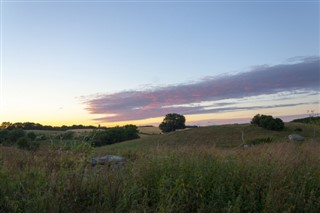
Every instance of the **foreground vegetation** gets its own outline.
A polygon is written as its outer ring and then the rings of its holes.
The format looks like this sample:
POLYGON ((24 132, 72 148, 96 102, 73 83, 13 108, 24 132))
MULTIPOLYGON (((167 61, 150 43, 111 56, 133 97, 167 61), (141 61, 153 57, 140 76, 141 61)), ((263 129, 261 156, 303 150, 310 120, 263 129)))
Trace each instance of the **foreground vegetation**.
MULTIPOLYGON (((45 146, 36 151, 21 150, 15 147, 0 146, 0 211, 5 212, 84 212, 88 211, 101 212, 235 212, 317 212, 320 208, 320 148, 319 137, 313 138, 313 128, 305 124, 289 124, 283 132, 275 132, 248 125, 229 125, 194 129, 171 133, 166 135, 157 135, 117 144, 97 148, 93 148, 86 143, 82 142, 45 146), (87 161, 94 156, 102 156, 108 154, 121 155, 127 159, 125 166, 121 167, 110 165, 92 167, 87 161), (306 143, 289 143, 286 138, 287 134, 293 131, 298 127, 303 131, 299 133, 306 137, 306 143), (241 130, 246 141, 269 137, 274 139, 269 143, 264 143, 248 148, 239 147, 243 142, 241 136, 241 130)), ((317 137, 320 129, 316 130, 317 137)))

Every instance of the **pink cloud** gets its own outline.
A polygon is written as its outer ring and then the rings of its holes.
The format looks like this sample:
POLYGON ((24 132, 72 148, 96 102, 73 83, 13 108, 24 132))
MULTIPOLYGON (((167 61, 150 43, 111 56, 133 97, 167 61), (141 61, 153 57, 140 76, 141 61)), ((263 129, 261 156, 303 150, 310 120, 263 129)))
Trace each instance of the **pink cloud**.
MULTIPOLYGON (((319 80, 320 61, 318 57, 312 57, 295 64, 284 64, 273 66, 258 66, 247 72, 230 75, 221 76, 217 78, 209 77, 197 83, 189 84, 185 84, 156 88, 151 90, 137 91, 134 90, 102 95, 95 97, 94 96, 85 101, 89 113, 96 114, 116 114, 112 117, 106 116, 98 119, 107 122, 125 121, 145 119, 155 117, 164 116, 165 114, 174 112, 184 114, 194 114, 209 113, 213 110, 208 110, 198 105, 183 107, 175 107, 172 105, 180 105, 194 103, 199 103, 203 101, 215 101, 233 98, 241 98, 265 94, 272 94, 283 91, 292 91, 302 89, 308 91, 320 91, 319 80)), ((223 111, 227 110, 226 105, 219 110, 223 111)), ((239 110, 239 108, 231 108, 228 110, 239 110)))

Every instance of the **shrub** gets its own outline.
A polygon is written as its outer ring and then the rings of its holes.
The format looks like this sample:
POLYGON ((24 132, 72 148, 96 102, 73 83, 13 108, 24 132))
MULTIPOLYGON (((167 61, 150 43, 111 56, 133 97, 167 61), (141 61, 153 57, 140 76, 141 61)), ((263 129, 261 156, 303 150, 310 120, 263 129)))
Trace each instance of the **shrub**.
POLYGON ((22 137, 18 139, 17 144, 18 148, 23 149, 29 149, 30 144, 29 143, 30 139, 27 137, 22 137))
POLYGON ((0 130, 0 144, 3 143, 4 143, 8 140, 9 136, 9 131, 5 129, 4 130, 0 130))
POLYGON ((263 128, 270 130, 280 131, 284 129, 284 125, 283 121, 279 118, 273 118, 272 116, 268 115, 262 115, 258 114, 254 116, 251 121, 251 124, 256 125, 263 128))
POLYGON ((36 134, 33 132, 28 132, 27 135, 28 138, 33 141, 36 139, 36 134))
POLYGON ((63 139, 65 140, 69 140, 73 139, 75 133, 72 131, 66 131, 62 136, 63 139))
POLYGON ((39 143, 39 142, 34 141, 30 141, 29 137, 25 136, 20 138, 19 138, 17 142, 17 147, 21 149, 30 150, 34 151, 39 149, 40 144, 39 143))
POLYGON ((25 132, 21 129, 14 129, 10 131, 9 132, 9 137, 8 139, 11 144, 12 142, 12 144, 17 142, 19 138, 21 138, 25 136, 25 132))
POLYGON ((128 140, 139 138, 138 132, 138 128, 134 125, 127 125, 123 127, 116 126, 118 127, 109 128, 103 131, 99 131, 95 132, 92 133, 92 142, 93 146, 99 146, 108 145, 128 140))

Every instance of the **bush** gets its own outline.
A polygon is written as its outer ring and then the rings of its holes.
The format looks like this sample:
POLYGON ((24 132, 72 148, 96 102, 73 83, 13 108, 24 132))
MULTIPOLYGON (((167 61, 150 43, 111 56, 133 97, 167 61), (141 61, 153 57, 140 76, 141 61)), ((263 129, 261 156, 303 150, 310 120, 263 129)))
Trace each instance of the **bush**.
POLYGON ((18 139, 17 144, 18 148, 23 149, 29 149, 30 144, 29 143, 30 139, 27 137, 22 137, 18 139))
POLYGON ((263 128, 270 130, 280 131, 284 129, 284 125, 283 121, 279 118, 273 118, 272 116, 268 115, 262 115, 258 114, 254 116, 251 121, 251 124, 256 125, 263 128))
POLYGON ((62 136, 63 139, 65 140, 69 140, 73 139, 75 133, 72 131, 66 131, 62 136))
POLYGON ((116 126, 118 127, 109 128, 103 131, 99 131, 95 132, 92 133, 92 142, 93 146, 99 146, 108 145, 128 140, 136 139, 139 138, 138 132, 138 128, 134 125, 127 125, 122 127, 116 126))
POLYGON ((21 138, 25 136, 25 132, 21 129, 14 129, 10 131, 9 132, 9 138, 8 136, 9 143, 12 143, 13 144, 17 142, 19 138, 21 138))
POLYGON ((34 141, 36 138, 37 137, 35 133, 33 132, 29 132, 28 131, 27 136, 31 141, 34 141))
POLYGON ((21 149, 30 150, 34 150, 32 151, 38 150, 40 145, 39 142, 31 141, 30 141, 29 137, 25 136, 26 137, 22 137, 18 139, 17 143, 17 147, 21 149))
POLYGON ((0 144, 5 143, 7 140, 8 142, 9 135, 9 131, 5 129, 4 130, 0 130, 0 144))

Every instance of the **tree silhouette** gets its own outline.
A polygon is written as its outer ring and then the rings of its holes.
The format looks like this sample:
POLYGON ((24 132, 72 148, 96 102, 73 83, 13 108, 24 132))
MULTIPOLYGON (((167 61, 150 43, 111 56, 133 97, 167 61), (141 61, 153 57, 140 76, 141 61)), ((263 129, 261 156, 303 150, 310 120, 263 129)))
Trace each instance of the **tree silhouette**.
POLYGON ((173 113, 166 115, 163 121, 159 126, 160 129, 164 132, 169 132, 174 131, 178 129, 184 129, 185 127, 185 122, 186 120, 184 116, 179 114, 173 113))

